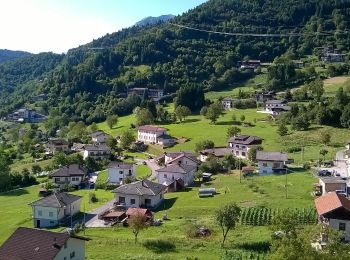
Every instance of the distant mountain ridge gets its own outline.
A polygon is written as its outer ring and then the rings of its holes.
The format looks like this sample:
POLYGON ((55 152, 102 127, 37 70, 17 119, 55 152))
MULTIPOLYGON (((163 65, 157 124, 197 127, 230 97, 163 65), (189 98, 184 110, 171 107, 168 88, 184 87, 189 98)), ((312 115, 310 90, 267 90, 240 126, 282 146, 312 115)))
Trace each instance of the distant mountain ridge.
POLYGON ((31 55, 31 53, 23 51, 16 51, 5 49, 0 49, 0 63, 1 63, 13 60, 27 56, 31 55))
POLYGON ((167 15, 163 15, 156 17, 154 17, 150 16, 145 18, 141 20, 134 25, 138 26, 143 26, 155 24, 159 22, 165 22, 175 17, 175 15, 169 14, 167 15))

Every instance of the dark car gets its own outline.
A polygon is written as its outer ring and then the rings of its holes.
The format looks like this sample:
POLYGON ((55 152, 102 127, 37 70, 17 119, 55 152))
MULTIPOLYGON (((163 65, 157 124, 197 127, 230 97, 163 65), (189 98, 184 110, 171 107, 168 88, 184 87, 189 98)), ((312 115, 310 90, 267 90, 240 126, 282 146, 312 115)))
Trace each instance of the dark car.
POLYGON ((326 170, 320 170, 318 173, 319 176, 331 176, 332 174, 330 171, 326 170))

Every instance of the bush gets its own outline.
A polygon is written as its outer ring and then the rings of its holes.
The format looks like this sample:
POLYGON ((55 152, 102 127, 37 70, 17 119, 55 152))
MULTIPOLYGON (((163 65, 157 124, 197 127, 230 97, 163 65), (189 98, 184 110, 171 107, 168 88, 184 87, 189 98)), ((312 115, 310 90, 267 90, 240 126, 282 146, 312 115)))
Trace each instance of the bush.
POLYGON ((289 147, 287 150, 288 153, 293 153, 302 151, 302 148, 300 147, 289 147))
POLYGON ((89 195, 89 201, 90 203, 94 203, 98 202, 98 198, 97 198, 95 193, 94 192, 90 192, 89 195))
POLYGON ((109 183, 107 183, 105 187, 106 190, 113 190, 118 187, 118 185, 109 183))

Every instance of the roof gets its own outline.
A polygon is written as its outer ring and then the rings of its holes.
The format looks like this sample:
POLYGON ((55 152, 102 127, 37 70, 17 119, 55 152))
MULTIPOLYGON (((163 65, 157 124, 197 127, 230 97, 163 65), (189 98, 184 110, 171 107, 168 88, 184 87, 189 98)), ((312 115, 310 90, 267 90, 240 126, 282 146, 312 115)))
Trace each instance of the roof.
POLYGON ((49 143, 50 143, 54 145, 68 145, 68 142, 66 140, 57 138, 51 138, 50 140, 49 138, 49 143))
POLYGON ((226 97, 221 100, 223 101, 234 101, 235 99, 230 97, 226 97))
POLYGON ((321 181, 326 184, 329 183, 345 183, 343 184, 347 183, 347 179, 343 179, 340 177, 323 177, 319 179, 321 180, 321 181))
POLYGON ((92 139, 93 138, 96 138, 100 136, 103 136, 110 137, 110 135, 102 131, 97 131, 91 134, 92 139))
POLYGON ((62 208, 67 206, 71 204, 76 201, 80 200, 81 198, 81 196, 79 196, 67 193, 61 192, 63 193, 55 193, 51 195, 38 200, 30 204, 33 206, 51 207, 58 208, 62 208))
POLYGON ((343 208, 350 212, 350 200, 343 196, 338 194, 335 192, 331 192, 326 194, 325 195, 315 199, 315 203, 316 209, 319 215, 323 215, 330 212, 340 208, 343 208))
POLYGON ((125 194, 130 195, 150 195, 152 196, 157 195, 166 189, 166 187, 165 186, 161 184, 155 183, 146 179, 142 180, 120 186, 114 190, 112 191, 115 193, 125 194))
POLYGON ((51 174, 52 177, 62 177, 79 176, 84 176, 88 173, 87 169, 80 165, 76 164, 71 164, 73 165, 64 166, 58 169, 51 174))
POLYGON ((228 154, 233 154, 234 152, 235 151, 231 148, 214 148, 212 149, 206 149, 201 151, 200 153, 203 155, 213 155, 217 157, 222 157, 228 154))
POLYGON ((165 128, 149 125, 143 125, 145 126, 141 126, 137 129, 140 131, 144 131, 157 132, 165 132, 166 130, 165 128))
POLYGON ((126 215, 131 216, 135 215, 141 213, 139 214, 145 215, 152 214, 152 213, 149 209, 141 208, 129 208, 126 213, 126 215))
POLYGON ((246 145, 254 145, 261 144, 263 139, 259 137, 255 136, 242 135, 238 135, 230 138, 228 142, 231 143, 241 144, 246 145))
POLYGON ((259 162, 259 160, 266 161, 281 161, 285 162, 288 161, 288 155, 287 153, 277 152, 273 152, 257 151, 256 158, 259 162))
POLYGON ((82 240, 90 240, 83 237, 78 236, 74 236, 67 233, 59 233, 43 230, 21 227, 19 227, 7 240, 0 248, 0 259, 5 260, 39 260, 54 259, 69 238, 74 238, 82 240))
POLYGON ((113 161, 108 164, 108 168, 126 169, 132 169, 134 165, 132 164, 120 162, 114 161, 113 161))
POLYGON ((85 150, 90 151, 109 151, 110 149, 110 147, 108 145, 104 144, 98 144, 94 145, 85 145, 84 148, 85 150))
POLYGON ((167 172, 178 173, 187 174, 197 168, 196 167, 196 166, 187 165, 183 164, 174 163, 172 164, 168 164, 164 167, 156 170, 156 172, 167 172))
POLYGON ((252 166, 244 166, 246 167, 242 167, 242 172, 254 172, 255 170, 256 169, 252 166))
POLYGON ((284 100, 270 100, 266 101, 266 104, 283 104, 288 103, 284 100))
POLYGON ((165 134, 163 133, 162 135, 158 136, 158 139, 162 139, 167 140, 174 139, 175 141, 175 138, 167 134, 165 134))
POLYGON ((199 162, 196 156, 196 155, 191 152, 179 151, 181 152, 171 152, 165 153, 165 156, 169 157, 172 159, 166 163, 170 164, 176 160, 180 159, 184 157, 185 157, 193 161, 194 162, 199 164, 199 162))

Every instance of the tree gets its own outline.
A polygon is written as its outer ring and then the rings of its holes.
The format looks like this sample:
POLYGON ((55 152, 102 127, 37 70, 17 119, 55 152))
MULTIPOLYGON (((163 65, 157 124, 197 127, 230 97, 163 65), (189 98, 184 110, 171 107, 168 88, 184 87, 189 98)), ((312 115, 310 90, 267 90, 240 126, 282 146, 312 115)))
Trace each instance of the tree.
POLYGON ((319 79, 316 79, 307 84, 306 87, 311 93, 314 99, 315 98, 316 100, 320 100, 324 92, 324 85, 322 80, 318 78, 319 79))
POLYGON ((331 136, 329 132, 321 132, 320 137, 321 141, 324 145, 328 145, 329 144, 331 140, 331 136))
POLYGON ((222 160, 222 164, 225 169, 229 172, 231 171, 231 169, 235 168, 236 164, 236 158, 232 155, 234 154, 226 154, 222 160))
POLYGON ((145 215, 144 215, 140 212, 135 212, 137 213, 133 215, 128 218, 128 224, 132 230, 133 233, 135 237, 135 243, 137 243, 137 240, 139 232, 144 229, 147 228, 148 224, 147 223, 147 219, 145 215))
POLYGON ((272 220, 272 225, 271 227, 274 232, 278 231, 282 231, 283 232, 285 236, 295 236, 297 228, 299 227, 299 222, 297 214, 297 212, 290 209, 286 209, 282 211, 284 212, 279 212, 275 214, 272 220))
POLYGON ((67 156, 62 152, 60 152, 56 154, 53 157, 53 162, 54 168, 55 168, 68 165, 69 162, 68 161, 67 156))
POLYGON ((325 157, 328 153, 328 150, 324 149, 321 149, 319 153, 321 153, 319 154, 323 156, 323 160, 325 161, 325 157))
POLYGON ((228 138, 236 136, 241 133, 241 129, 240 128, 236 126, 231 126, 233 127, 229 127, 227 130, 227 136, 228 138))
POLYGON ((277 132, 280 136, 284 136, 288 134, 288 129, 285 123, 283 122, 281 122, 278 127, 277 132))
POLYGON ((233 229, 234 229, 236 225, 240 218, 241 212, 241 208, 235 203, 230 203, 232 204, 228 204, 221 208, 216 211, 215 215, 215 219, 221 229, 223 238, 221 245, 221 247, 224 247, 224 244, 227 237, 228 232, 233 229))
POLYGON ((111 149, 116 150, 117 146, 117 144, 118 144, 116 139, 112 137, 109 137, 106 141, 107 144, 111 149))
POLYGON ((222 114, 223 110, 222 106, 219 101, 215 103, 211 104, 208 108, 206 115, 206 118, 210 120, 211 122, 211 123, 215 124, 220 115, 222 114))
POLYGON ((9 162, 9 160, 8 156, 4 151, 0 150, 0 191, 2 191, 9 190, 11 185, 9 162))
POLYGON ((215 145, 213 141, 209 140, 202 140, 204 141, 200 141, 195 144, 195 149, 196 153, 200 153, 199 152, 205 149, 211 149, 215 147, 215 145))
POLYGON ((261 151, 264 149, 260 146, 256 146, 258 147, 251 147, 253 148, 249 149, 248 154, 248 158, 251 162, 255 162, 256 161, 256 157, 257 151, 261 151))
POLYGON ((233 123, 236 123, 237 119, 235 113, 234 115, 233 113, 231 118, 233 123))
POLYGON ((110 129, 111 129, 117 124, 118 120, 118 116, 116 115, 110 115, 109 117, 108 115, 106 122, 107 120, 107 124, 110 129))
POLYGON ((185 106, 184 106, 181 105, 177 106, 174 112, 177 118, 181 123, 184 119, 185 121, 185 118, 191 114, 191 112, 189 108, 185 106))
POLYGON ((150 124, 152 124, 154 123, 154 119, 153 115, 148 109, 144 108, 138 110, 136 116, 136 125, 139 126, 150 124))
POLYGON ((204 174, 200 171, 196 171, 198 172, 195 172, 194 177, 195 180, 200 181, 202 179, 203 175, 204 174))
POLYGON ((191 111, 198 111, 205 105, 205 101, 204 92, 202 86, 194 84, 190 84, 190 85, 183 87, 182 87, 176 92, 175 103, 175 107, 180 106, 180 105, 188 107, 191 111))
POLYGON ((35 175, 39 174, 42 170, 43 169, 39 166, 41 165, 35 164, 32 166, 32 173, 35 175))
POLYGON ((131 144, 135 141, 135 138, 132 132, 130 131, 126 131, 121 135, 120 140, 120 144, 121 148, 125 149, 129 148, 131 144))
POLYGON ((245 115, 242 114, 240 117, 241 122, 243 123, 244 122, 246 118, 245 119, 245 115))
POLYGON ((293 130, 306 130, 310 127, 310 123, 307 117, 303 114, 300 115, 296 117, 297 118, 292 119, 291 124, 293 130))
POLYGON ((203 106, 200 111, 200 115, 205 117, 207 113, 208 107, 207 106, 203 106))

